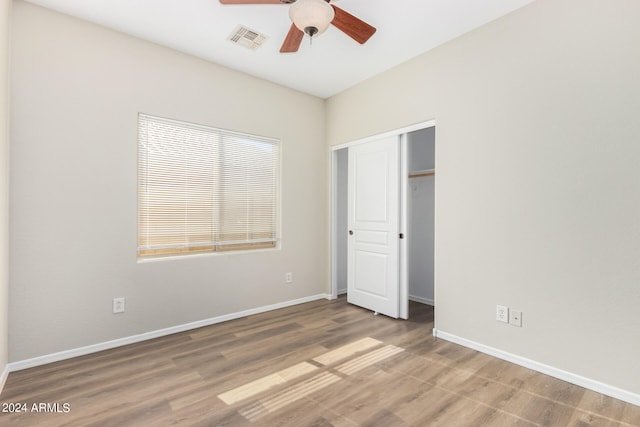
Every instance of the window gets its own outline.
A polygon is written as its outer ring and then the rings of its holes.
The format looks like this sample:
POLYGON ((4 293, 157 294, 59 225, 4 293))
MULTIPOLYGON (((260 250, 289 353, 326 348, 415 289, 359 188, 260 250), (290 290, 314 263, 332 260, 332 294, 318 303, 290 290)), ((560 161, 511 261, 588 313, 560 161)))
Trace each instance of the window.
POLYGON ((139 120, 138 189, 138 256, 145 257, 205 252, 276 247, 278 237, 279 141, 275 140, 140 114, 139 120))

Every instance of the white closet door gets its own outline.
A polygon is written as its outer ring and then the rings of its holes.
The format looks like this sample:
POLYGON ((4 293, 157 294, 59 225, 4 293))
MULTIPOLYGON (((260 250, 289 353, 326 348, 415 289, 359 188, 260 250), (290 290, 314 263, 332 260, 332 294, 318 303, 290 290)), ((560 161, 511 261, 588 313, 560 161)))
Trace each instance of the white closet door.
POLYGON ((399 168, 400 164, 398 135, 349 148, 348 197, 348 227, 349 231, 348 246, 348 283, 347 298, 349 302, 394 318, 399 318, 399 168))

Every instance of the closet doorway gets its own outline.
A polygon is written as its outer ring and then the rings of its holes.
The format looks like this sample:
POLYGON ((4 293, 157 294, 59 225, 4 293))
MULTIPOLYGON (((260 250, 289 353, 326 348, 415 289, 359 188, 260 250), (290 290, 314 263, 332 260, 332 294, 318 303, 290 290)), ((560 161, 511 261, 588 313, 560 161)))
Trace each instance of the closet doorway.
MULTIPOLYGON (((395 137, 398 153, 398 184, 399 197, 388 209, 398 213, 398 229, 388 235, 398 239, 396 253, 388 254, 397 260, 396 287, 392 286, 380 293, 396 292, 397 308, 396 315, 388 314, 392 317, 408 319, 408 300, 431 305, 435 305, 434 261, 435 251, 434 240, 435 176, 435 123, 432 121, 335 147, 331 150, 332 178, 332 240, 331 249, 332 271, 332 297, 347 293, 349 301, 378 313, 375 305, 352 300, 354 295, 363 295, 360 288, 354 290, 354 270, 353 266, 355 234, 353 216, 350 220, 349 208, 353 209, 355 201, 349 190, 349 179, 354 180, 353 164, 356 153, 362 151, 362 147, 352 150, 350 159, 350 148, 368 144, 374 146, 376 141, 395 137)), ((372 184, 365 191, 376 193, 380 191, 379 185, 372 184)), ((360 189, 369 184, 365 181, 358 184, 360 189)), ((360 252, 360 258, 367 259, 366 253, 360 252)), ((380 296, 373 293, 373 300, 380 296)), ((374 247, 370 254, 376 253, 374 247)))

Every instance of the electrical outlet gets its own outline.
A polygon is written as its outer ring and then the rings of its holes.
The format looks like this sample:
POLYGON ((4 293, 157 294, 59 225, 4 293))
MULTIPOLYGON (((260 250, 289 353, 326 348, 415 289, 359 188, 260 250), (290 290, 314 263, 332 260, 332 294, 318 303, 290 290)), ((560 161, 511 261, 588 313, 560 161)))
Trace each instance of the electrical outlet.
POLYGON ((113 314, 122 313, 125 311, 125 300, 124 296, 119 298, 114 298, 113 301, 112 310, 113 314))
POLYGON ((496 312, 496 320, 501 322, 508 323, 509 323, 509 308, 506 306, 497 305, 496 312))
POLYGON ((509 323, 514 326, 521 327, 522 327, 522 312, 519 310, 511 309, 509 312, 509 323))
POLYGON ((293 283, 293 277, 292 272, 287 272, 285 275, 285 283, 293 283))

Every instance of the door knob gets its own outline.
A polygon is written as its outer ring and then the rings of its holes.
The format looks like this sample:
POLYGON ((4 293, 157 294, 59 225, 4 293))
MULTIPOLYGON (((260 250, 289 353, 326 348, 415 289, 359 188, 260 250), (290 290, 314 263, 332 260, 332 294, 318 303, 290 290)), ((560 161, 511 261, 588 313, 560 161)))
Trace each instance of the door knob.
POLYGON ((349 230, 349 235, 353 235, 354 234, 353 230, 349 230))

